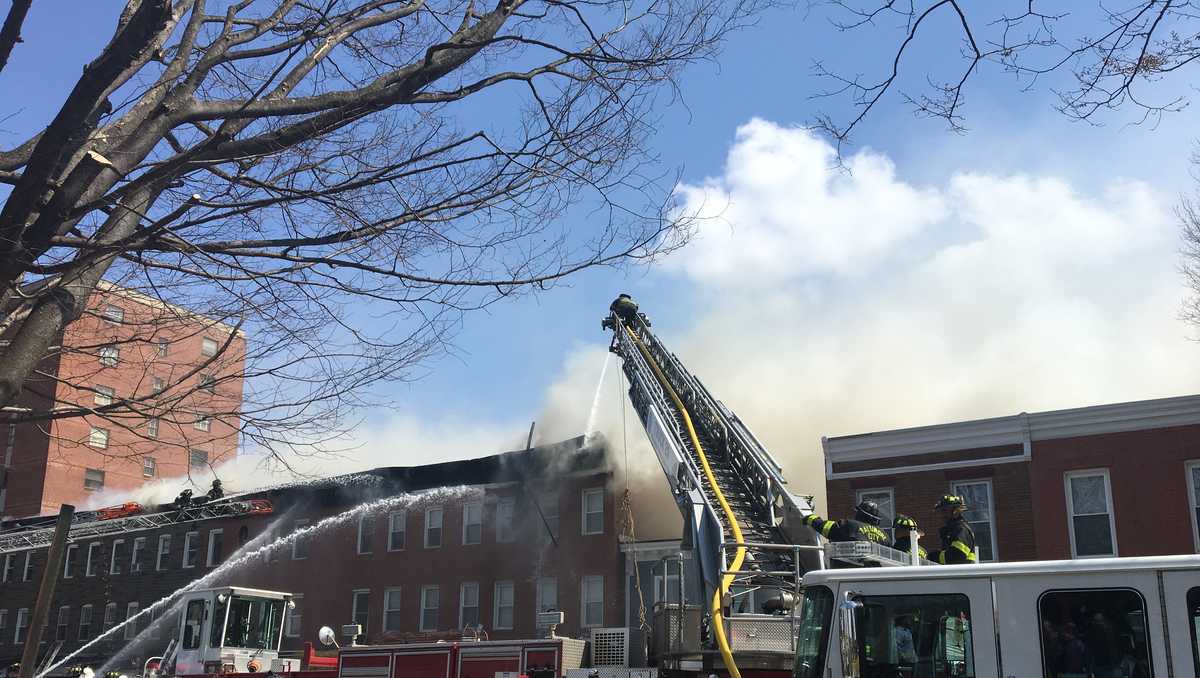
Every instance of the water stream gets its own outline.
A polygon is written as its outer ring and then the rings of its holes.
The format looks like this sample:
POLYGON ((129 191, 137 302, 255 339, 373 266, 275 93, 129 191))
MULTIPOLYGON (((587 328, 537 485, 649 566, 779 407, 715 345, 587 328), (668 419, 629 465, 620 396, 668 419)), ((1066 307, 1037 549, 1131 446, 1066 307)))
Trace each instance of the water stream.
POLYGON ((601 393, 604 385, 607 372, 614 354, 606 351, 606 355, 597 385, 585 429, 585 445, 592 442, 597 432, 597 425, 598 415, 601 404, 601 393))
MULTIPOLYGON (((424 503, 442 503, 460 498, 472 491, 469 486, 455 486, 414 493, 406 493, 383 498, 360 504, 346 511, 326 518, 312 525, 272 540, 276 525, 283 522, 283 518, 273 521, 269 528, 248 542, 223 563, 210 572, 148 606, 102 633, 73 652, 59 659, 34 678, 42 678, 99 642, 122 632, 130 624, 171 604, 189 591, 213 587, 221 579, 257 559, 262 559, 275 549, 289 547, 298 539, 307 538, 357 519, 361 515, 387 511, 393 508, 415 506, 424 503)), ((100 675, 124 653, 121 649, 94 673, 100 675)), ((149 631, 149 626, 124 646, 128 648, 137 645, 141 635, 149 631)), ((163 614, 156 622, 173 618, 168 614, 163 614)))

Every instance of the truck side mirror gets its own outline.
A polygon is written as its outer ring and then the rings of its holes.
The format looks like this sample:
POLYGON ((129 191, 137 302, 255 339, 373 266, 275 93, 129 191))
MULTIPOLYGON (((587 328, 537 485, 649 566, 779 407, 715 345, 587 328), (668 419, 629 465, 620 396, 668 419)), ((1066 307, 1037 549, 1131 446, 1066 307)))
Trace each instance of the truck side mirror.
POLYGON ((860 678, 861 674, 859 661, 860 653, 860 647, 856 623, 856 613, 862 606, 852 591, 844 591, 842 600, 839 605, 840 629, 840 649, 842 665, 842 671, 844 678, 860 678))

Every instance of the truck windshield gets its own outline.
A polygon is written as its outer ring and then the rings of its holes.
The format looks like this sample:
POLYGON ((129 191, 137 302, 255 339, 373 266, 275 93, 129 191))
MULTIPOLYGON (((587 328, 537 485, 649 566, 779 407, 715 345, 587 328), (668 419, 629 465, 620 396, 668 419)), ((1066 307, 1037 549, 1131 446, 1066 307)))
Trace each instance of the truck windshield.
POLYGON ((829 589, 823 586, 816 586, 805 589, 800 617, 800 625, 794 671, 794 678, 819 678, 822 674, 832 621, 833 595, 829 589))
POLYGON ((242 596, 233 596, 230 605, 225 637, 224 646, 241 648, 274 650, 278 648, 284 602, 280 600, 242 596))

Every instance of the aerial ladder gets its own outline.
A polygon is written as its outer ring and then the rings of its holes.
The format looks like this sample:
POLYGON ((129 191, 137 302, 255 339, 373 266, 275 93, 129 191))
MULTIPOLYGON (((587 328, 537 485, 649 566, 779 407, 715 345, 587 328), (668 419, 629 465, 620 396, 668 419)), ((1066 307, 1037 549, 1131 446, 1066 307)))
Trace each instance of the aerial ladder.
MULTIPOLYGON (((650 322, 626 294, 615 300, 601 326, 614 332, 610 350, 622 358, 622 369, 629 382, 628 396, 645 429, 684 520, 683 547, 697 564, 703 584, 709 640, 731 678, 739 678, 738 649, 730 637, 730 597, 733 586, 757 587, 776 592, 774 611, 790 618, 799 594, 799 577, 807 570, 823 566, 824 554, 818 535, 802 523, 813 510, 812 497, 789 491, 780 465, 737 415, 715 398, 650 329, 650 322)), ((791 637, 785 643, 790 655, 778 658, 785 663, 790 660, 791 637)))

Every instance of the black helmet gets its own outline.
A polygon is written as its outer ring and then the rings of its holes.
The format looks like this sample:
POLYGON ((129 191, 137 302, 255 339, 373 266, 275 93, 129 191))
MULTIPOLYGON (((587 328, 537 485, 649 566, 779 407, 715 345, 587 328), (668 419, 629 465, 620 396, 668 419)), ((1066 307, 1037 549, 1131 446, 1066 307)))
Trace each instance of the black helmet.
POLYGON ((882 520, 882 514, 876 502, 870 500, 866 500, 856 505, 856 517, 864 522, 878 526, 882 520))
POLYGON ((917 529, 917 522, 912 517, 901 514, 902 515, 897 515, 893 522, 893 527, 896 529, 906 529, 913 530, 917 529))
POLYGON ((942 496, 935 506, 934 509, 951 508, 957 508, 965 510, 966 506, 963 498, 959 496, 946 494, 942 496))

